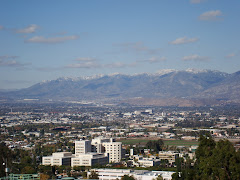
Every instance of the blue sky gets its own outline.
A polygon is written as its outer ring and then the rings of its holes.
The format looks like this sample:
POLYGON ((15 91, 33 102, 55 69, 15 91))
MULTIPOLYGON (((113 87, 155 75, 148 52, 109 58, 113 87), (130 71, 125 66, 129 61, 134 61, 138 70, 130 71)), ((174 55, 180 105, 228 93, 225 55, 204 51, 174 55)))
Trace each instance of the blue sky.
POLYGON ((39 1, 25 0, 0 1, 0 89, 25 88, 44 80, 52 80, 61 77, 74 77, 118 73, 130 74, 143 73, 155 73, 163 69, 171 69, 184 70, 189 68, 218 70, 223 72, 232 73, 240 70, 240 25, 239 21, 240 13, 240 0, 127 0, 43 0, 39 1))

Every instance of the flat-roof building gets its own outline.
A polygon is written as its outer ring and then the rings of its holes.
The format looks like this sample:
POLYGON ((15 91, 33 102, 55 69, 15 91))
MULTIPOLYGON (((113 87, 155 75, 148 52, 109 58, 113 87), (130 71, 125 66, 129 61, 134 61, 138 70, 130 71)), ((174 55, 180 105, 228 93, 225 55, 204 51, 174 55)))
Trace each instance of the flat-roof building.
MULTIPOLYGON (((156 179, 159 175, 165 180, 171 180, 172 178, 172 174, 176 172, 168 171, 157 171, 139 170, 121 169, 94 169, 94 170, 98 174, 99 180, 113 180, 120 179, 125 175, 133 176, 136 180, 149 180, 156 179)), ((88 176, 90 173, 89 171, 88 176)))
POLYGON ((108 157, 107 155, 102 153, 98 153, 90 152, 91 153, 82 154, 78 156, 74 157, 72 157, 71 161, 71 165, 72 167, 77 166, 85 166, 102 165, 106 164, 110 161, 108 161, 108 157))
POLYGON ((44 165, 59 166, 64 165, 69 166, 71 165, 71 161, 72 153, 70 152, 55 152, 57 153, 53 153, 52 156, 46 156, 42 157, 42 164, 44 165))

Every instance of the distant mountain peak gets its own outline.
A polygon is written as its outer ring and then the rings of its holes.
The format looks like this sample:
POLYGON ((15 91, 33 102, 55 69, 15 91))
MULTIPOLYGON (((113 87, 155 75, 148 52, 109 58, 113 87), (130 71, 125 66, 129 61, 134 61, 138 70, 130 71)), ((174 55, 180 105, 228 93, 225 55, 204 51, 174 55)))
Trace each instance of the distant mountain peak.
POLYGON ((40 85, 50 82, 50 80, 44 80, 39 83, 40 85))
POLYGON ((158 71, 157 71, 156 75, 160 75, 160 76, 174 72, 177 72, 177 70, 173 69, 162 69, 158 71))
POLYGON ((120 100, 138 97, 157 99, 160 98, 165 99, 180 98, 189 99, 193 98, 206 99, 226 99, 228 102, 232 100, 240 100, 240 95, 239 91, 240 83, 239 76, 240 72, 230 74, 218 71, 193 69, 180 70, 168 69, 163 69, 155 73, 143 73, 130 75, 118 73, 108 74, 100 74, 91 76, 73 77, 62 77, 55 80, 43 81, 28 88, 10 92, 1 92, 1 96, 11 97, 16 99, 35 98, 42 99, 67 100, 71 99, 78 100, 115 100, 119 101, 120 100))
POLYGON ((174 73, 183 72, 187 72, 192 74, 205 73, 211 72, 218 73, 222 73, 219 71, 214 70, 202 69, 189 68, 185 70, 166 69, 164 69, 157 71, 156 75, 163 75, 168 74, 174 72, 174 73))
POLYGON ((203 73, 213 72, 214 73, 223 73, 221 72, 216 70, 202 69, 189 68, 184 71, 189 72, 194 74, 203 73))
MULTIPOLYGON (((193 74, 204 73, 212 72, 217 73, 228 74, 226 73, 214 70, 200 69, 189 68, 185 70, 167 69, 162 69, 160 70, 155 73, 137 73, 130 75, 132 74, 126 74, 115 72, 117 73, 107 74, 97 74, 90 76, 71 77, 61 77, 52 81, 60 81, 58 82, 65 81, 72 81, 87 80, 91 80, 98 79, 104 77, 113 77, 124 76, 133 77, 141 75, 152 76, 162 76, 171 73, 185 72, 193 74)), ((43 80, 43 81, 39 83, 42 84, 50 82, 52 80, 43 80)))
POLYGON ((210 71, 212 70, 202 69, 189 68, 184 71, 188 72, 193 73, 195 74, 200 73, 205 73, 210 71))

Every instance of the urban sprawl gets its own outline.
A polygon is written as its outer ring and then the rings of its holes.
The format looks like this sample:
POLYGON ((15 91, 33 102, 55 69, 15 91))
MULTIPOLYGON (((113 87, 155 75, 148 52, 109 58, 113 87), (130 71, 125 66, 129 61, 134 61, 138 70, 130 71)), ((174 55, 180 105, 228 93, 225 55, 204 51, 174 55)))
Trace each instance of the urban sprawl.
MULTIPOLYGON (((105 180, 116 179, 120 179, 127 176, 137 179, 147 180, 160 179, 168 180, 172 179, 174 173, 178 172, 179 165, 188 162, 192 165, 196 162, 196 151, 199 145, 199 136, 210 137, 216 142, 226 139, 232 143, 237 152, 240 140, 239 132, 240 114, 238 107, 198 107, 193 108, 167 107, 124 106, 71 103, 50 103, 44 104, 38 103, 3 103, 1 106, 0 115, 1 129, 0 127, 1 148, 5 147, 12 153, 8 157, 4 157, 0 160, 3 164, 2 169, 6 171, 1 176, 9 176, 11 173, 16 174, 38 174, 40 179, 50 179, 55 178, 62 179, 71 177, 74 179, 100 179, 105 180)), ((178 173, 179 178, 182 175, 178 173)))

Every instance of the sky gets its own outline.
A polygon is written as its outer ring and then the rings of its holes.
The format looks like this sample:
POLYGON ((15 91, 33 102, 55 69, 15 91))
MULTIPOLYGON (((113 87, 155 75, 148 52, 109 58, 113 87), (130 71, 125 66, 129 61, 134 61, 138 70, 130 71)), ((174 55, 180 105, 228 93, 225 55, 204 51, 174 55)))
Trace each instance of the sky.
POLYGON ((70 77, 91 76, 101 74, 110 74, 119 73, 123 74, 156 73, 164 69, 186 70, 187 68, 216 70, 229 73, 233 73, 240 70, 240 0, 234 0, 33 0, 1 0, 0 5, 0 89, 16 89, 25 88, 45 80, 52 80, 62 77, 70 77))

